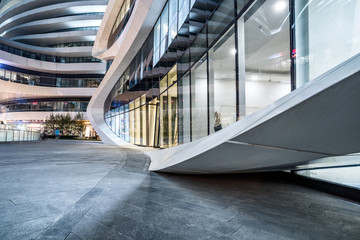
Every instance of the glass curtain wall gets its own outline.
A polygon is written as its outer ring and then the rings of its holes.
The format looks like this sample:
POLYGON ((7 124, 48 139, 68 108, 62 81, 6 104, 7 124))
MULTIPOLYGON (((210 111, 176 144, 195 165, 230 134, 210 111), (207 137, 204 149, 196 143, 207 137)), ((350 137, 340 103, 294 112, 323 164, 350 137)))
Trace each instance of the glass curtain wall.
POLYGON ((160 121, 160 148, 164 148, 168 147, 169 140, 168 138, 169 134, 168 107, 168 91, 166 90, 168 86, 167 83, 168 83, 167 76, 165 76, 160 82, 160 121))
POLYGON ((190 105, 190 77, 189 73, 186 73, 178 82, 178 105, 179 117, 178 122, 179 120, 179 144, 187 143, 191 141, 191 132, 190 134, 191 129, 190 127, 191 119, 190 112, 191 114, 190 105))
MULTIPOLYGON (((158 93, 148 98, 144 96, 125 105, 129 108, 119 114, 126 114, 119 121, 127 122, 128 127, 119 126, 120 135, 128 138, 132 144, 159 146, 164 148, 196 140, 222 129, 272 103, 291 91, 291 55, 295 62, 297 87, 358 53, 360 30, 358 18, 359 3, 352 0, 344 2, 331 0, 325 5, 321 0, 305 1, 294 1, 294 16, 290 15, 289 0, 263 0, 253 1, 251 5, 246 0, 223 0, 217 8, 213 3, 207 5, 215 10, 205 22, 201 22, 201 27, 190 45, 179 50, 180 55, 174 68, 162 77, 157 88, 155 84, 152 89, 157 89, 158 93), (333 24, 337 30, 340 23, 347 23, 336 36, 336 40, 329 37, 332 28, 319 19, 319 14, 333 24), (314 32, 319 32, 332 41, 325 43, 314 36, 314 32), (295 49, 290 50, 290 32, 294 35, 295 49), (338 16, 338 20, 329 19, 331 14, 338 16), (341 52, 347 52, 340 58, 336 56, 341 52), (336 8, 342 9, 343 13, 334 12, 336 8), (295 24, 290 26, 292 20, 295 24)), ((198 6, 196 1, 182 0, 169 0, 155 26, 151 41, 154 50, 153 65, 167 52, 172 41, 178 37, 185 38, 177 34, 184 24, 196 24, 192 21, 186 22, 190 13, 198 6)), ((118 89, 123 93, 140 83, 147 75, 135 74, 137 67, 130 65, 118 89), (137 82, 129 86, 128 82, 137 78, 137 82)))
POLYGON ((135 141, 134 139, 135 144, 140 145, 141 145, 141 120, 140 103, 140 98, 136 98, 138 99, 135 99, 135 108, 134 113, 135 111, 134 131, 134 133, 135 141))
POLYGON ((148 145, 147 144, 147 124, 146 126, 147 121, 147 117, 146 100, 146 94, 145 94, 141 96, 141 106, 140 110, 141 114, 141 120, 140 118, 141 126, 141 142, 140 144, 144 146, 148 145))
POLYGON ((185 21, 189 13, 189 0, 178 0, 178 30, 179 30, 185 21))
POLYGON ((84 87, 91 88, 98 87, 102 79, 103 78, 79 78, 77 77, 67 78, 52 76, 45 76, 29 74, 24 73, 15 71, 7 70, 9 69, 0 68, 0 80, 8 81, 23 84, 29 85, 57 87, 71 87, 75 88, 80 87, 84 87))
POLYGON ((191 124, 192 132, 192 141, 196 140, 208 135, 208 116, 207 85, 207 56, 205 55, 191 70, 191 94, 192 126, 191 124))
POLYGON ((155 144, 156 133, 155 129, 155 125, 157 121, 156 114, 157 111, 158 99, 156 98, 154 99, 148 103, 148 125, 147 123, 148 129, 148 137, 149 135, 148 141, 148 145, 151 146, 157 146, 157 144, 155 144))
MULTIPOLYGON (((149 46, 145 52, 141 51, 134 59, 109 97, 115 102, 116 97, 128 91, 144 91, 138 85, 153 76, 148 90, 153 93, 145 96, 143 92, 136 94, 136 98, 112 107, 121 109, 110 109, 105 114, 105 120, 109 127, 124 140, 134 144, 166 148, 190 142, 212 134, 265 107, 289 93, 293 89, 298 88, 360 53, 360 0, 302 0, 257 0, 253 1, 243 0, 206 1, 186 0, 169 0, 145 44, 149 46), (158 64, 159 60, 173 57, 174 61, 158 64), (176 52, 177 57, 169 56, 176 52), (138 74, 140 68, 145 71, 138 74), (170 70, 172 62, 176 63, 170 70)), ((326 165, 311 164, 299 167, 295 173, 358 188, 356 173, 358 167, 351 168, 343 157, 325 161, 326 165)), ((12 79, 11 74, 0 70, 0 77, 12 79)))
POLYGON ((228 126, 236 121, 236 78, 235 59, 236 55, 235 42, 235 32, 233 27, 209 50, 209 113, 210 133, 220 130, 224 127, 228 126))
POLYGON ((130 139, 129 137, 130 143, 135 144, 135 132, 134 134, 135 126, 135 115, 134 106, 134 102, 131 102, 129 105, 129 131, 130 139))
POLYGON ((267 1, 256 1, 252 6, 237 22, 238 28, 238 43, 239 91, 239 107, 240 117, 244 117, 255 112, 291 92, 290 67, 291 67, 290 54, 289 10, 288 1, 281 1, 282 4, 279 8, 279 0, 269 0, 267 1))
POLYGON ((306 83, 312 80, 343 62, 352 57, 360 52, 360 1, 356 0, 349 0, 345 1, 339 0, 330 0, 326 1, 320 0, 304 0, 302 1, 294 1, 295 7, 294 22, 292 29, 295 36, 293 53, 296 64, 296 87, 300 87, 306 83))
POLYGON ((178 103, 177 82, 177 66, 175 65, 170 71, 168 74, 168 86, 170 86, 168 90, 168 109, 169 135, 168 140, 169 138, 169 147, 175 146, 178 145, 178 109, 177 105, 178 103))
MULTIPOLYGON (((290 71, 289 6, 286 0, 282 9, 277 9, 278 1, 273 0, 263 1, 255 1, 250 8, 245 11, 241 12, 248 1, 241 1, 225 0, 218 6, 214 3, 206 3, 214 12, 195 34, 193 43, 186 50, 177 65, 164 76, 159 83, 159 101, 149 102, 143 107, 144 97, 130 104, 129 123, 130 141, 140 145, 152 145, 164 148, 196 140, 227 127, 240 118, 248 115, 266 106, 290 91, 290 71), (234 25, 229 24, 234 20, 236 11, 242 15, 234 25), (178 74, 183 77, 178 80, 178 74)), ((153 41, 154 56, 152 61, 155 65, 165 53, 173 40, 177 37, 177 32, 187 20, 191 8, 200 7, 194 1, 180 0, 170 0, 164 8, 154 28, 153 41)), ((131 65, 128 69, 131 77, 136 68, 131 65)), ((135 87, 135 83, 130 84, 130 88, 135 87)), ((141 74, 138 80, 142 80, 141 74)))
POLYGON ((2 107, 2 112, 20 112, 35 111, 33 112, 49 111, 60 112, 58 111, 65 112, 85 112, 87 108, 88 102, 86 101, 67 101, 45 102, 31 101, 29 102, 20 102, 2 103, 3 109, 2 107))

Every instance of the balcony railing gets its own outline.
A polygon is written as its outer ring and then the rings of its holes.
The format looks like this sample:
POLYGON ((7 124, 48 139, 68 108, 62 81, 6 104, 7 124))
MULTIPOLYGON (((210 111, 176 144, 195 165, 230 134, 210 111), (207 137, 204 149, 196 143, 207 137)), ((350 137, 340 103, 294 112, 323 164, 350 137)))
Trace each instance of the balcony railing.
POLYGON ((29 129, 21 130, 23 129, 16 129, 11 126, 7 125, 0 125, 0 143, 7 142, 17 142, 32 141, 36 141, 40 140, 40 131, 29 129))

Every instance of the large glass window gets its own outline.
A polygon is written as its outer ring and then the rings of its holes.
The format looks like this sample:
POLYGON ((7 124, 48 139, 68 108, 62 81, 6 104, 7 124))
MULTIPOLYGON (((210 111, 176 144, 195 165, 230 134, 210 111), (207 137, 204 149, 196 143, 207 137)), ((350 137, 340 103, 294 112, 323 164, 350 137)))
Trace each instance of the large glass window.
POLYGON ((141 96, 141 145, 147 146, 147 120, 146 113, 147 115, 146 108, 146 94, 145 94, 141 96))
POLYGON ((191 62, 192 64, 199 60, 200 57, 202 57, 207 48, 207 41, 206 28, 204 27, 198 34, 196 38, 192 44, 191 45, 190 50, 191 62))
POLYGON ((240 11, 244 9, 244 7, 249 0, 236 0, 237 2, 237 12, 240 13, 240 11))
POLYGON ((171 43, 175 38, 177 34, 177 19, 178 15, 177 8, 177 0, 169 0, 169 36, 168 45, 172 44, 171 43))
POLYGON ((161 16, 161 41, 160 52, 160 56, 161 56, 166 52, 168 45, 168 39, 169 23, 168 5, 169 4, 167 4, 164 9, 161 16))
POLYGON ((295 1, 295 43, 296 47, 293 53, 296 57, 296 87, 300 87, 307 82, 312 80, 360 52, 360 1, 356 0, 330 0, 326 1, 322 0, 305 0, 301 1, 295 1))
POLYGON ((236 121, 236 80, 235 57, 236 52, 235 45, 235 32, 233 27, 209 50, 209 107, 210 105, 209 113, 210 133, 217 131, 228 126, 236 121))
POLYGON ((135 99, 135 111, 134 109, 135 115, 135 127, 134 125, 135 144, 141 145, 141 120, 140 103, 140 98, 136 98, 138 99, 135 99))
POLYGON ((179 114, 179 144, 186 143, 190 142, 190 77, 188 72, 187 74, 183 76, 183 78, 179 80, 178 85, 178 102, 179 110, 178 108, 179 114))
POLYGON ((115 127, 115 131, 116 135, 120 136, 120 116, 118 113, 115 117, 116 126, 115 127))
POLYGON ((257 1, 245 15, 238 20, 238 36, 239 84, 240 116, 243 117, 252 113, 264 107, 285 95, 291 91, 290 78, 290 54, 289 13, 288 1, 281 1, 284 5, 279 6, 279 0, 270 0, 266 1, 257 1))
POLYGON ((219 7, 216 10, 208 22, 208 37, 209 45, 221 34, 233 19, 234 17, 234 0, 223 0, 219 7))
POLYGON ((158 100, 156 97, 155 99, 154 99, 148 103, 148 130, 149 136, 148 141, 149 139, 148 145, 150 146, 154 146, 155 144, 156 133, 155 129, 157 118, 156 120, 156 115, 158 100))
POLYGON ((127 107, 126 109, 125 107, 126 114, 125 112, 124 121, 125 125, 124 130, 124 139, 128 142, 130 142, 130 133, 129 126, 130 122, 129 117, 130 113, 129 115, 128 109, 128 105, 124 106, 127 107))
POLYGON ((123 113, 119 115, 120 127, 119 134, 120 138, 124 139, 125 141, 125 113, 124 115, 123 113))
POLYGON ((154 50, 153 59, 154 65, 159 61, 160 55, 160 41, 161 43, 160 36, 161 31, 160 30, 160 20, 158 20, 155 26, 154 31, 154 44, 153 48, 154 50))
POLYGON ((168 93, 169 111, 168 109, 169 115, 169 147, 175 146, 178 145, 178 122, 177 103, 177 84, 175 83, 170 89, 169 87, 168 93))
POLYGON ((130 143, 135 144, 135 133, 134 135, 135 127, 135 111, 133 110, 134 108, 134 102, 130 102, 129 107, 130 112, 129 113, 129 137, 130 143))
POLYGON ((180 29, 183 24, 184 23, 189 12, 189 0, 179 0, 178 5, 178 29, 180 29))
POLYGON ((168 139, 169 133, 168 126, 169 128, 168 113, 168 96, 167 91, 162 91, 167 88, 167 76, 165 76, 160 82, 160 93, 161 91, 160 100, 160 147, 164 148, 168 147, 168 139))
POLYGON ((191 70, 191 100, 192 106, 191 104, 192 112, 192 141, 196 140, 205 136, 208 134, 208 118, 207 95, 207 56, 205 55, 191 70))

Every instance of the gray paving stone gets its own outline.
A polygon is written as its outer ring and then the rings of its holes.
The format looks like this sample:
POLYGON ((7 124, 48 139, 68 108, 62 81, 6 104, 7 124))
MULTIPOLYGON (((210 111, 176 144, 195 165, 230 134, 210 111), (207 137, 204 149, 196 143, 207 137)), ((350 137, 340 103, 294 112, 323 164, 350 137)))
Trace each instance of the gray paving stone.
POLYGON ((66 238, 66 240, 83 240, 81 238, 71 232, 66 238))
POLYGON ((135 240, 150 239, 299 239, 360 239, 360 206, 355 203, 278 179, 273 179, 266 174, 211 176, 190 176, 152 173, 148 173, 149 160, 144 154, 134 149, 106 146, 96 142, 60 141, 45 141, 36 143, 0 145, 0 239, 59 239, 75 240, 98 239, 131 239, 135 240))

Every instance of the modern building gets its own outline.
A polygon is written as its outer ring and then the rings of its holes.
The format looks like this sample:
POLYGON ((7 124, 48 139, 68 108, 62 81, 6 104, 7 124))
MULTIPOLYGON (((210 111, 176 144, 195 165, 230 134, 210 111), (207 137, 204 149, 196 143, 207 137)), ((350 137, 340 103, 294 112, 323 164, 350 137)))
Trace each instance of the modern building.
POLYGON ((92 57, 92 47, 107 4, 107 0, 90 0, 84 1, 66 0, 62 1, 48 0, 6 0, 0 2, 0 121, 8 124, 35 125, 42 123, 50 113, 69 113, 73 116, 79 112, 86 112, 88 103, 102 79, 106 70, 106 64, 100 60, 92 57))
POLYGON ((360 152, 360 116, 359 112, 360 92, 360 2, 355 0, 316 0, 310 1, 274 0, 110 0, 94 44, 93 56, 112 63, 88 107, 89 118, 103 141, 108 144, 145 146, 162 149, 148 152, 151 159, 150 170, 184 173, 224 173, 258 171, 291 170, 301 174, 359 187, 358 174, 360 163, 356 153, 360 152))
POLYGON ((108 144, 126 145, 130 144, 158 148, 162 150, 148 152, 151 159, 150 170, 186 173, 214 173, 279 170, 292 170, 302 174, 359 187, 359 181, 353 179, 359 169, 360 142, 356 134, 360 129, 359 114, 355 110, 359 105, 359 91, 360 5, 358 1, 324 0, 303 1, 285 0, 146 0, 133 0, 116 1, 110 0, 94 44, 93 56, 108 62, 111 66, 88 106, 89 118, 103 141, 108 144))

